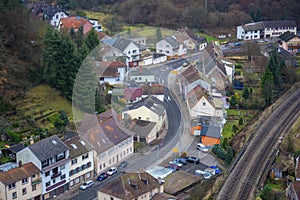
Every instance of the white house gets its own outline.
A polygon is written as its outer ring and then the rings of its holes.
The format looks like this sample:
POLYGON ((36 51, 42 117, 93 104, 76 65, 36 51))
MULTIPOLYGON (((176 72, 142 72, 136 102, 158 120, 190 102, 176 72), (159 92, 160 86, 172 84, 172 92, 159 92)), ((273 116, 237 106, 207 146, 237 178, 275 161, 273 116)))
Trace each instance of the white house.
POLYGON ((142 68, 141 66, 138 68, 133 68, 128 71, 128 81, 133 81, 137 83, 155 83, 155 78, 154 74, 153 74, 146 68, 142 68))
POLYGON ((93 178, 94 176, 94 159, 93 161, 94 156, 93 154, 94 152, 92 148, 89 143, 84 140, 83 138, 78 135, 73 137, 72 137, 65 140, 64 143, 68 146, 69 150, 70 157, 69 164, 69 187, 70 189, 74 188, 74 186, 81 184, 86 181, 93 178))
POLYGON ((62 193, 68 189, 69 173, 69 148, 57 137, 59 136, 54 135, 31 145, 18 152, 16 156, 17 160, 23 163, 28 163, 32 162, 41 172, 42 188, 42 193, 43 199, 56 196, 62 193))
POLYGON ((110 61, 112 62, 106 61, 96 61, 96 65, 95 69, 96 73, 99 78, 100 84, 109 83, 110 85, 114 85, 119 83, 123 83, 125 79, 126 68, 126 64, 122 62, 118 61, 110 61))
POLYGON ((266 21, 250 23, 243 25, 237 27, 237 38, 240 39, 244 40, 263 39, 277 37, 278 37, 282 34, 288 31, 292 33, 297 34, 297 29, 296 22, 292 20, 274 20, 270 21, 266 21))
POLYGON ((132 155, 134 151, 133 146, 133 133, 122 127, 117 118, 117 113, 112 109, 107 111, 96 116, 93 114, 86 114, 80 125, 78 128, 81 135, 84 140, 91 145, 94 150, 94 169, 97 174, 107 170, 109 167, 117 165, 125 159, 132 155))
POLYGON ((53 5, 49 6, 43 7, 43 19, 46 20, 50 21, 50 23, 53 27, 58 28, 60 20, 60 19, 68 17, 68 14, 64 11, 59 6, 55 5, 53 5))
POLYGON ((92 26, 94 29, 95 30, 98 32, 102 32, 103 30, 102 31, 102 26, 97 19, 95 19, 89 18, 89 22, 93 25, 92 26))
POLYGON ((131 40, 123 38, 113 38, 111 39, 103 40, 103 43, 113 47, 118 50, 122 52, 125 56, 126 54, 126 63, 128 67, 138 66, 141 54, 139 45, 134 42, 131 40))
POLYGON ((162 53, 170 57, 173 57, 185 55, 187 53, 187 49, 184 43, 180 43, 179 40, 178 42, 175 36, 167 36, 156 43, 156 53, 162 53))

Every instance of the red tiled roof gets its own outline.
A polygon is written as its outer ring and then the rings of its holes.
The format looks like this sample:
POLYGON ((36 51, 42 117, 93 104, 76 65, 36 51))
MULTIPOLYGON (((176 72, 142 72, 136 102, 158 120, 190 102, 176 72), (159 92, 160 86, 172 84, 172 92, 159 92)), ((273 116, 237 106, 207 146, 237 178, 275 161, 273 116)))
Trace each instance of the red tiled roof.
POLYGON ((105 36, 106 38, 106 34, 103 32, 97 32, 98 38, 100 40, 104 38, 105 36))
POLYGON ((125 88, 125 89, 124 93, 125 91, 124 97, 126 101, 129 101, 134 100, 138 97, 141 97, 142 95, 142 88, 125 88))
POLYGON ((60 27, 65 28, 72 28, 77 29, 81 26, 83 26, 87 23, 91 23, 87 19, 80 17, 73 16, 73 17, 62 18, 61 20, 62 26, 60 27))

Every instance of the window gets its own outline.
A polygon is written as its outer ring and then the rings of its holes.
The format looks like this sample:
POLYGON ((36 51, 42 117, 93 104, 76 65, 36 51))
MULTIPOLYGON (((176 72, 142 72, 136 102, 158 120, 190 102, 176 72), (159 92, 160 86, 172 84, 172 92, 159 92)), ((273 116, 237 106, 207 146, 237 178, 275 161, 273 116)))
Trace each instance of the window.
POLYGON ((71 187, 72 186, 74 185, 74 181, 72 180, 69 182, 71 187))
POLYGON ((86 174, 86 178, 90 178, 91 176, 91 172, 89 172, 86 174))
POLYGON ((47 171, 45 174, 46 177, 50 175, 50 171, 47 171))
POLYGON ((17 184, 13 183, 8 186, 9 190, 13 189, 17 186, 15 185, 17 184))
POLYGON ((77 159, 78 158, 74 159, 71 161, 71 165, 73 165, 77 163, 77 159))
POLYGON ((61 176, 60 179, 62 180, 66 178, 66 175, 65 174, 61 176))
POLYGON ((27 189, 25 188, 22 189, 22 193, 23 195, 27 194, 27 189))
POLYGON ((50 186, 50 181, 48 181, 47 183, 46 181, 46 185, 45 183, 46 187, 50 186))
POLYGON ((60 168, 60 170, 64 170, 65 169, 65 165, 61 165, 60 168))
POLYGON ((17 193, 15 192, 12 193, 12 198, 15 199, 17 198, 17 193))
POLYGON ((28 183, 28 178, 24 178, 23 180, 22 178, 22 184, 24 184, 28 183))
POLYGON ((62 154, 58 154, 56 157, 56 161, 59 161, 65 158, 65 157, 64 153, 60 153, 62 154))
POLYGON ((56 183, 56 179, 54 177, 53 182, 54 185, 56 183))
POLYGON ((32 175, 32 179, 33 179, 37 176, 36 175, 37 174, 32 175))
POLYGON ((36 185, 32 185, 32 191, 35 191, 36 189, 36 185))
POLYGON ((86 159, 87 157, 88 159, 88 153, 82 155, 82 160, 86 159))
POLYGON ((79 177, 75 179, 75 184, 78 184, 80 181, 80 177, 79 177))
POLYGON ((203 106, 206 106, 206 104, 207 103, 203 102, 203 106))

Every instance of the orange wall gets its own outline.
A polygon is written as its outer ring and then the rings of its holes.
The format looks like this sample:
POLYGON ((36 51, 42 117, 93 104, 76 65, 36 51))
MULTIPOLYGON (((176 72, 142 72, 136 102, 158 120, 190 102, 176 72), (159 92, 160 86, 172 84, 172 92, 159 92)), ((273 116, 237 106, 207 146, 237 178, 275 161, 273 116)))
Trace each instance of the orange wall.
POLYGON ((206 136, 202 136, 202 141, 201 139, 203 145, 204 144, 206 146, 212 146, 216 144, 220 144, 220 139, 210 137, 206 136))
POLYGON ((201 130, 202 128, 202 126, 195 126, 191 128, 191 135, 194 135, 194 131, 197 130, 201 130))

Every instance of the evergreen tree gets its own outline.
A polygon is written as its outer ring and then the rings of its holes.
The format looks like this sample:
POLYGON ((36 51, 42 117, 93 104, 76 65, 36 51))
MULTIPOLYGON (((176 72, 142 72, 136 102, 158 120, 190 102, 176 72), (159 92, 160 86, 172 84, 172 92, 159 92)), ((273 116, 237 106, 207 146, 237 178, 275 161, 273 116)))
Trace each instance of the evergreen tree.
POLYGON ((266 69, 262 77, 261 82, 262 97, 265 99, 266 105, 270 105, 272 102, 274 86, 274 79, 273 75, 269 69, 270 68, 266 68, 266 69))
POLYGON ((94 113, 95 111, 95 96, 96 90, 98 83, 95 73, 94 66, 94 62, 91 57, 87 57, 83 62, 77 74, 73 89, 73 93, 72 100, 74 104, 82 110, 89 113, 94 113))
POLYGON ((249 91, 247 87, 246 86, 243 90, 242 98, 243 97, 246 101, 248 99, 250 95, 249 91))
POLYGON ((225 160, 227 164, 231 164, 229 163, 232 161, 234 154, 233 150, 231 146, 227 146, 226 151, 226 155, 225 160))
POLYGON ((98 46, 100 42, 98 38, 98 36, 96 32, 97 31, 92 30, 88 32, 87 37, 84 42, 87 47, 89 52, 93 50, 96 46, 98 46))
POLYGON ((283 86, 283 82, 282 73, 281 73, 284 66, 284 62, 283 61, 279 59, 277 51, 273 50, 275 51, 270 52, 270 59, 268 64, 267 67, 269 69, 273 76, 274 86, 276 90, 281 90, 283 86))
POLYGON ((161 28, 159 27, 157 27, 156 32, 156 36, 158 42, 162 37, 161 28))

